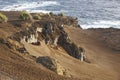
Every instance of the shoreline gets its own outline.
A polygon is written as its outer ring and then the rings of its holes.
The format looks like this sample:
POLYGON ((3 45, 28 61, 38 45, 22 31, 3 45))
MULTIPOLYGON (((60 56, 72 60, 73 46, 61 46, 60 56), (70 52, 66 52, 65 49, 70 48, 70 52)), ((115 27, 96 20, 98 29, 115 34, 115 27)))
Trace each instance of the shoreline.
MULTIPOLYGON (((120 29, 120 28, 117 27, 104 27, 102 26, 102 27, 99 27, 98 25, 96 25, 97 27, 95 27, 95 24, 94 27, 88 27, 88 26, 90 26, 90 25, 86 25, 85 23, 84 25, 82 24, 82 25, 80 24, 79 25, 81 25, 81 27, 82 29, 92 29, 93 28, 93 29, 101 29, 102 28, 102 29, 109 29, 109 28, 120 29), (85 27, 85 24, 87 27, 85 27), (83 27, 84 26, 84 27, 83 27)), ((18 14, 23 11, 0 11, 1 12, 7 14, 8 16, 13 14, 14 15, 14 14, 18 14)), ((47 13, 39 12, 38 13, 35 12, 27 12, 31 14, 49 14, 50 12, 47 13)), ((58 14, 54 13, 56 15, 60 14, 60 13, 57 13, 58 14)), ((72 17, 75 18, 75 17, 72 16, 69 16, 69 17, 72 17)), ((115 23, 113 22, 115 24, 116 22, 115 23)), ((67 15, 66 15, 67 16, 67 15)), ((79 22, 78 22, 79 23, 79 22)), ((92 25, 93 26, 93 25, 92 25)))
MULTIPOLYGON (((4 15, 1 16, 5 19, 0 24, 0 64, 2 64, 0 67, 0 71, 2 71, 9 74, 7 75, 9 79, 10 75, 12 79, 23 80, 84 80, 88 79, 99 80, 115 80, 113 79, 119 80, 119 76, 120 70, 117 69, 120 67, 120 64, 118 64, 120 60, 120 44, 120 29, 116 29, 112 28, 105 29, 101 28, 97 29, 82 29, 78 23, 78 19, 70 16, 67 16, 63 14, 56 15, 52 13, 46 14, 30 13, 22 12, 14 12, 10 11, 12 12, 1 12, 8 18, 8 22, 4 15)), ((2 74, 3 78, 6 75, 2 74)))

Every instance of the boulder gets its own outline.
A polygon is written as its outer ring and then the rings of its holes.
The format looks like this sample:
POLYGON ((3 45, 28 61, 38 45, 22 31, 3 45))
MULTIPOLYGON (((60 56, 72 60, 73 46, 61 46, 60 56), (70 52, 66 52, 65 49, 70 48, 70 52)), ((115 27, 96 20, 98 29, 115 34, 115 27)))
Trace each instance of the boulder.
POLYGON ((38 63, 40 63, 47 68, 53 71, 59 75, 65 75, 66 74, 66 70, 61 66, 57 60, 52 58, 48 56, 44 56, 42 57, 38 57, 36 61, 38 63))

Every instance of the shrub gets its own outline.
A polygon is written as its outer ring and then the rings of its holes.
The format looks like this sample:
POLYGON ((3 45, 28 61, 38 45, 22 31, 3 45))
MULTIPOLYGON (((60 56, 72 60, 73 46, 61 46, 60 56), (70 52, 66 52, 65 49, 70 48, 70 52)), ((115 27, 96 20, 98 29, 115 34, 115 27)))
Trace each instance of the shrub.
POLYGON ((52 16, 54 15, 53 12, 48 13, 52 16))
POLYGON ((7 22, 8 21, 8 17, 7 19, 6 15, 5 15, 1 13, 0 14, 0 22, 7 22))
POLYGON ((30 14, 28 12, 24 11, 22 13, 21 11, 20 18, 20 19, 25 20, 30 20, 31 18, 30 19, 30 14))
POLYGON ((64 17, 62 16, 65 16, 65 14, 63 13, 61 13, 57 15, 64 17))
POLYGON ((35 14, 34 16, 33 14, 33 18, 36 20, 40 20, 41 18, 39 14, 35 14))

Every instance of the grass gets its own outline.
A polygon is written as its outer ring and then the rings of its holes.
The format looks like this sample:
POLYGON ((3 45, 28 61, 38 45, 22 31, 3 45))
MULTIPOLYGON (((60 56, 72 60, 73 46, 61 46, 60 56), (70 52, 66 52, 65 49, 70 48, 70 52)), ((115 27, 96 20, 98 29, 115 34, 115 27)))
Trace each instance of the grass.
POLYGON ((20 19, 25 20, 30 20, 30 14, 28 12, 24 11, 22 13, 21 11, 20 18, 20 19))
POLYGON ((1 13, 0 14, 0 22, 2 23, 3 22, 7 22, 8 20, 8 18, 6 17, 7 16, 1 13))
POLYGON ((42 19, 41 18, 39 14, 35 14, 34 16, 33 14, 33 19, 38 20, 42 19))
POLYGON ((65 15, 64 13, 59 13, 58 15, 62 17, 66 16, 65 15))
POLYGON ((49 12, 49 15, 52 16, 54 15, 53 12, 49 12))

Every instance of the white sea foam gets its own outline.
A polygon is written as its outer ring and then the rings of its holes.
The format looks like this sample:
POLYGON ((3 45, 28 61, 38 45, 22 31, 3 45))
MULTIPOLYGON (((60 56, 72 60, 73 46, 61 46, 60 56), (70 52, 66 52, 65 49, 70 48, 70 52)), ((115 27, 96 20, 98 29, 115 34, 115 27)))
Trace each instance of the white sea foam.
MULTIPOLYGON (((53 5, 53 6, 56 5, 60 5, 58 2, 54 1, 41 1, 37 2, 33 2, 29 3, 29 2, 22 3, 11 5, 6 6, 1 9, 3 11, 19 11, 26 10, 31 11, 33 10, 32 9, 40 7, 50 6, 53 5)), ((39 10, 38 11, 46 12, 48 11, 39 10)), ((36 10, 33 11, 34 13, 35 11, 36 10)))
POLYGON ((94 24, 98 24, 111 25, 120 25, 120 21, 109 21, 101 20, 97 22, 93 22, 94 24))
POLYGON ((42 12, 43 13, 48 13, 52 11, 40 10, 25 10, 31 13, 38 13, 42 12))
POLYGON ((55 11, 43 10, 25 10, 31 13, 38 13, 42 12, 43 13, 47 13, 52 12, 57 14, 61 12, 69 12, 66 10, 55 11))
MULTIPOLYGON (((69 15, 78 17, 80 20, 79 21, 80 24, 82 28, 86 29, 87 28, 101 28, 99 27, 104 28, 112 27, 119 28, 120 30, 120 21, 116 21, 120 17, 118 12, 115 7, 108 9, 108 7, 106 11, 105 9, 105 13, 107 15, 103 15, 104 13, 104 12, 101 13, 96 11, 100 11, 102 10, 104 11, 101 5, 94 5, 97 7, 93 7, 89 9, 91 10, 91 9, 95 8, 95 13, 94 10, 91 12, 92 11, 88 12, 85 12, 88 10, 88 6, 87 8, 86 5, 91 6, 91 4, 88 5, 87 3, 84 7, 84 5, 80 5, 83 7, 81 9, 80 6, 75 5, 75 9, 74 7, 72 8, 68 8, 71 6, 71 2, 69 5, 68 2, 66 1, 64 3, 63 5, 60 1, 56 0, 53 1, 53 0, 46 1, 42 0, 38 0, 38 2, 33 1, 31 2, 26 1, 28 0, 24 0, 24 3, 23 0, 21 1, 19 1, 12 5, 11 4, 5 5, 0 5, 0 10, 5 11, 21 11, 25 10, 29 12, 38 13, 36 12, 40 13, 38 12, 48 13, 52 11, 52 12, 57 13, 63 12, 69 15), (91 13, 93 14, 91 15, 89 16, 89 13, 91 13), (109 10, 113 11, 112 12, 108 12, 109 10), (107 19, 109 20, 105 20, 104 19, 103 17, 105 17, 105 19, 107 19), (48 6, 53 6, 49 8, 50 7, 45 7, 48 6), (66 7, 60 7, 62 6, 68 6, 66 7), (114 19, 116 20, 114 21, 115 20, 111 21, 110 20, 114 19), (99 20, 95 21, 96 19, 100 19, 99 20), (87 15, 88 17, 83 17, 84 16, 86 16, 87 15), (94 17, 92 19, 90 16, 94 17), (114 16, 112 15, 111 14, 115 14, 114 16), (111 13, 114 12, 116 12, 116 14, 115 13, 111 13), (80 15, 80 17, 79 17, 79 13, 80 15), (66 3, 65 3, 66 2, 67 2, 67 5, 66 3), (110 13, 110 15, 108 14, 109 13, 110 13), (73 9, 73 13, 72 11, 73 9), (76 16, 77 14, 78 16, 76 16), (102 19, 104 20, 100 20, 102 19), (100 8, 97 8, 98 7, 100 8), (114 11, 115 10, 117 11, 114 11), (82 18, 81 17, 82 16, 82 18)), ((96 0, 95 1, 93 0, 93 2, 98 1, 96 0)), ((92 2, 90 1, 85 1, 88 2, 92 2)), ((78 1, 82 1, 84 0, 80 0, 78 1)), ((98 2, 95 3, 99 4, 98 2)), ((106 5, 106 6, 110 7, 107 5, 106 5)))
POLYGON ((91 28, 107 28, 111 27, 118 28, 120 29, 120 21, 110 21, 98 20, 100 21, 91 22, 88 24, 84 24, 80 26, 84 29, 91 28))

